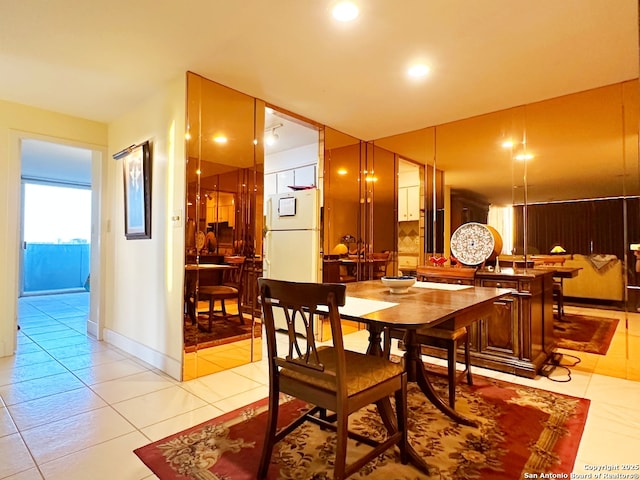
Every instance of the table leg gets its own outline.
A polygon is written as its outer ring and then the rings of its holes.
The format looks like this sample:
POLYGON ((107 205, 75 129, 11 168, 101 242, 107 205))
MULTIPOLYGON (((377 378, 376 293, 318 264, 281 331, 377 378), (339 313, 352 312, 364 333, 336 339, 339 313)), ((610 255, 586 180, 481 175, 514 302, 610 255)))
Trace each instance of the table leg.
MULTIPOLYGON (((395 415, 389 398, 376 402, 377 409, 385 427, 390 431, 397 431, 397 425, 395 419, 395 415)), ((371 324, 369 327, 369 343, 367 351, 368 355, 382 356, 384 352, 382 348, 381 342, 383 327, 371 324)), ((429 474, 429 469, 427 464, 424 460, 412 446, 407 444, 407 453, 409 462, 427 474, 429 474)), ((408 422, 405 417, 405 422, 408 427, 408 422)))
POLYGON ((406 349, 405 356, 405 367, 409 381, 415 381, 428 399, 442 412, 457 422, 466 425, 474 427, 479 426, 476 422, 462 415, 450 407, 437 393, 433 387, 424 367, 421 357, 421 347, 415 340, 415 330, 407 330, 404 339, 406 349))
POLYGON ((368 326, 369 334, 369 342, 366 354, 377 356, 383 356, 382 339, 382 335, 383 327, 376 325, 374 326, 373 324, 368 326))
POLYGON ((559 298, 557 308, 558 312, 558 320, 559 322, 570 323, 570 322, 566 320, 565 321, 563 317, 564 315, 564 310, 563 287, 563 282, 564 278, 563 277, 559 277, 560 290, 559 294, 559 298))

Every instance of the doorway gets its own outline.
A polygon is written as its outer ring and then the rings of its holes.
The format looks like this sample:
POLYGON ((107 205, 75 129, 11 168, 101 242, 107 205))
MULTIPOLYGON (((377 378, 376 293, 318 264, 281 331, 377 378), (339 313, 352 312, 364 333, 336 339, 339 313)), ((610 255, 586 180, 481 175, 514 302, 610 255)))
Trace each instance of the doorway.
POLYGON ((20 173, 22 188, 19 221, 20 232, 18 249, 19 267, 17 292, 19 297, 60 293, 90 291, 88 314, 86 320, 86 332, 101 340, 100 320, 101 310, 99 277, 100 269, 100 208, 100 183, 103 152, 87 146, 62 143, 55 139, 21 136, 16 139, 20 160, 20 173), (90 285, 90 275, 95 281, 90 285))

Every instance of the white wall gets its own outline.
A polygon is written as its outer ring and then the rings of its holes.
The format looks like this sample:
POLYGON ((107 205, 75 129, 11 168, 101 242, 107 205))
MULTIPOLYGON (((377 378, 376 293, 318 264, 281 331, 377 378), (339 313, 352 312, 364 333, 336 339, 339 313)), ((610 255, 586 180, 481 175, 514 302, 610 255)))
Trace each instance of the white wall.
POLYGON ((182 75, 153 97, 127 114, 108 125, 16 104, 0 101, 0 232, 0 330, 0 356, 12 355, 15 350, 17 314, 19 248, 20 163, 19 138, 45 138, 104 152, 100 173, 100 223, 98 227, 102 268, 100 278, 92 278, 92 311, 94 289, 99 287, 104 329, 93 334, 154 365, 176 378, 181 378, 182 351, 184 235, 182 221, 185 193, 185 120, 186 76, 182 75), (112 155, 125 147, 147 140, 152 142, 153 165, 152 188, 152 238, 148 240, 126 240, 124 236, 124 199, 121 161, 112 160, 112 155), (180 215, 180 221, 172 222, 169 217, 180 215))
POLYGON ((20 138, 40 138, 96 150, 106 151, 107 139, 107 124, 82 119, 9 102, 0 101, 0 295, 0 357, 12 355, 15 350, 18 286, 20 211, 20 138))
POLYGON ((185 198, 185 130, 186 74, 171 83, 162 91, 109 125, 108 193, 110 216, 107 220, 107 257, 112 260, 107 262, 105 273, 106 286, 104 339, 166 372, 178 380, 182 376, 183 334, 183 313, 184 240, 183 213, 185 198), (124 202, 122 162, 110 159, 112 155, 129 146, 150 140, 152 147, 152 239, 126 240, 124 233, 124 202), (170 220, 172 216, 180 216, 179 221, 170 220))
POLYGON ((264 173, 267 174, 285 170, 290 170, 299 167, 308 165, 317 164, 318 160, 318 143, 311 144, 267 155, 265 155, 264 168, 264 173))

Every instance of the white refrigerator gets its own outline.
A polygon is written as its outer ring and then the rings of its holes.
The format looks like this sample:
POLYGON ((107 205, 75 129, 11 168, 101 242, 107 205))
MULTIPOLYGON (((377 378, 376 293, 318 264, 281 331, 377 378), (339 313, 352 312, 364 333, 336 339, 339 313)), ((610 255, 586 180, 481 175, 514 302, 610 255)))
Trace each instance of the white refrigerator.
MULTIPOLYGON (((263 276, 272 279, 301 282, 318 282, 322 280, 321 265, 319 218, 319 191, 315 189, 309 189, 277 194, 268 197, 265 206, 265 216, 266 232, 264 244, 263 276)), ((286 330, 286 321, 280 309, 275 309, 274 314, 275 325, 277 329, 286 330)), ((305 336, 304 328, 299 324, 294 328, 298 334, 305 336)))
POLYGON ((319 218, 319 189, 308 189, 272 195, 268 197, 265 205, 266 227, 263 275, 267 278, 282 280, 304 282, 316 282, 321 281, 321 264, 319 218))

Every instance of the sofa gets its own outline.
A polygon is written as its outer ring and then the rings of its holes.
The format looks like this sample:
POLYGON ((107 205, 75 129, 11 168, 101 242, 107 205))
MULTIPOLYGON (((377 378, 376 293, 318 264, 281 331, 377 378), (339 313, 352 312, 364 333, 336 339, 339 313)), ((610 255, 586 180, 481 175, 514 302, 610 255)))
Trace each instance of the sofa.
POLYGON ((585 255, 575 254, 567 257, 563 265, 567 267, 580 267, 581 269, 577 277, 564 280, 563 293, 564 297, 570 297, 599 300, 620 302, 624 300, 624 279, 625 271, 623 262, 614 255, 585 255))
MULTIPOLYGON (((527 266, 534 266, 540 264, 554 264, 553 260, 559 260, 556 264, 565 267, 577 267, 581 269, 576 277, 563 279, 563 296, 579 299, 587 299, 596 301, 615 302, 624 302, 624 279, 625 271, 623 262, 614 255, 604 254, 585 255, 579 254, 566 255, 532 255, 528 256, 527 266)), ((500 255, 500 265, 506 267, 511 266, 515 263, 519 268, 524 266, 523 256, 500 255)))

